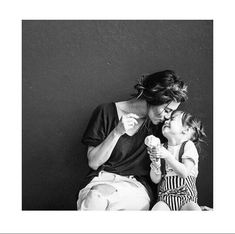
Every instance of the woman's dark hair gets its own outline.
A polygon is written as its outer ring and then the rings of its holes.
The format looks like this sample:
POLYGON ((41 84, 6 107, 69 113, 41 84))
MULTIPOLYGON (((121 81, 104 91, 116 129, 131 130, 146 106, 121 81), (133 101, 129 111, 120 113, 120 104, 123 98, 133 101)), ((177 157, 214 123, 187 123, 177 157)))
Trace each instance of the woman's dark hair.
POLYGON ((176 111, 172 113, 172 115, 176 112, 180 112, 182 115, 182 124, 183 126, 187 126, 193 130, 193 133, 191 139, 194 142, 198 149, 200 149, 199 146, 199 145, 202 141, 203 143, 205 142, 204 139, 206 136, 202 122, 195 117, 188 113, 181 111, 176 111))
POLYGON ((180 80, 172 70, 166 70, 158 72, 151 74, 142 76, 138 83, 133 87, 137 90, 138 94, 132 95, 138 99, 144 99, 150 105, 160 105, 171 102, 172 101, 180 102, 184 102, 187 98, 187 87, 184 83, 184 82, 180 80))

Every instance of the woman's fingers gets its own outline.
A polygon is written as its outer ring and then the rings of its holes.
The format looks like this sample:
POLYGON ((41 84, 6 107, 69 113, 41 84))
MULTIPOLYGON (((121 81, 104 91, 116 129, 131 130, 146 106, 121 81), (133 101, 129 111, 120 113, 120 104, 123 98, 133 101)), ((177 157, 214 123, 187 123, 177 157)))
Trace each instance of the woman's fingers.
POLYGON ((127 116, 123 116, 122 121, 125 127, 133 127, 138 124, 138 122, 135 118, 131 117, 129 117, 126 115, 127 116))
POLYGON ((156 158, 152 156, 150 156, 151 161, 152 160, 156 160, 156 158))
POLYGON ((121 135, 125 133, 126 133, 127 130, 132 129, 135 125, 139 124, 138 123, 137 119, 139 119, 139 116, 135 114, 131 113, 126 115, 123 115, 121 118, 116 128, 117 128, 117 132, 121 134, 121 135))
POLYGON ((134 119, 129 119, 125 122, 129 125, 133 125, 133 126, 138 124, 138 121, 134 119))
POLYGON ((137 115, 133 113, 128 113, 130 114, 124 115, 129 118, 129 117, 132 118, 137 119, 141 118, 137 115))
POLYGON ((138 124, 138 123, 137 119, 141 118, 137 115, 132 113, 129 114, 125 115, 126 120, 131 123, 138 124))

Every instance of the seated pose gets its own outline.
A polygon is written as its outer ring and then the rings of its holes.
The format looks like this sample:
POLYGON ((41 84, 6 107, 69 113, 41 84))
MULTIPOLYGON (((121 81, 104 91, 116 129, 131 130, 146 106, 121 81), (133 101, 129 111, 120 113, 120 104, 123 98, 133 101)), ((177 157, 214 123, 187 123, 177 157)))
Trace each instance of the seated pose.
POLYGON ((180 111, 174 111, 170 119, 165 122, 162 128, 162 133, 168 140, 165 146, 161 146, 148 149, 152 162, 150 166, 151 167, 150 176, 154 183, 160 183, 158 201, 151 210, 202 210, 197 203, 197 197, 196 180, 198 173, 198 152, 195 145, 199 143, 205 135, 201 122, 191 115, 191 114, 180 111))
POLYGON ((85 185, 80 191, 78 196, 77 207, 78 210, 149 210, 152 197, 152 183, 149 175, 151 162, 148 156, 146 148, 144 144, 144 140, 147 135, 153 134, 161 138, 161 127, 165 119, 168 119, 173 111, 177 109, 181 102, 185 101, 187 97, 187 86, 177 77, 173 71, 167 70, 144 76, 135 87, 137 92, 132 99, 126 101, 107 103, 98 106, 93 113, 83 137, 82 142, 88 146, 87 154, 89 166, 92 170, 86 178, 85 185))

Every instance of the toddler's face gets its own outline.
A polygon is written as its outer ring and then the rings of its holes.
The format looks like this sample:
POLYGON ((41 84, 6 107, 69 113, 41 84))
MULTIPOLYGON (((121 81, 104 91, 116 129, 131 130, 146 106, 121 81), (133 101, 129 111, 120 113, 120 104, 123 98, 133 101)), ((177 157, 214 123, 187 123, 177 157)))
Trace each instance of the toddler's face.
POLYGON ((166 120, 162 128, 162 132, 163 134, 166 138, 170 137, 179 136, 182 132, 184 130, 184 126, 182 124, 182 113, 178 112, 175 112, 175 113, 171 115, 170 119, 166 120))

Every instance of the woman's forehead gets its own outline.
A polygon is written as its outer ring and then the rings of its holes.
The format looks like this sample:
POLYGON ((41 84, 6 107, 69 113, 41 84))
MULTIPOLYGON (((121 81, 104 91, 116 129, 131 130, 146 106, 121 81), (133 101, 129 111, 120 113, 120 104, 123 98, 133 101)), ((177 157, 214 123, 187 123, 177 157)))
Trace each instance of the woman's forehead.
POLYGON ((179 107, 180 103, 181 102, 170 101, 172 102, 168 103, 167 107, 173 110, 175 110, 179 107))

